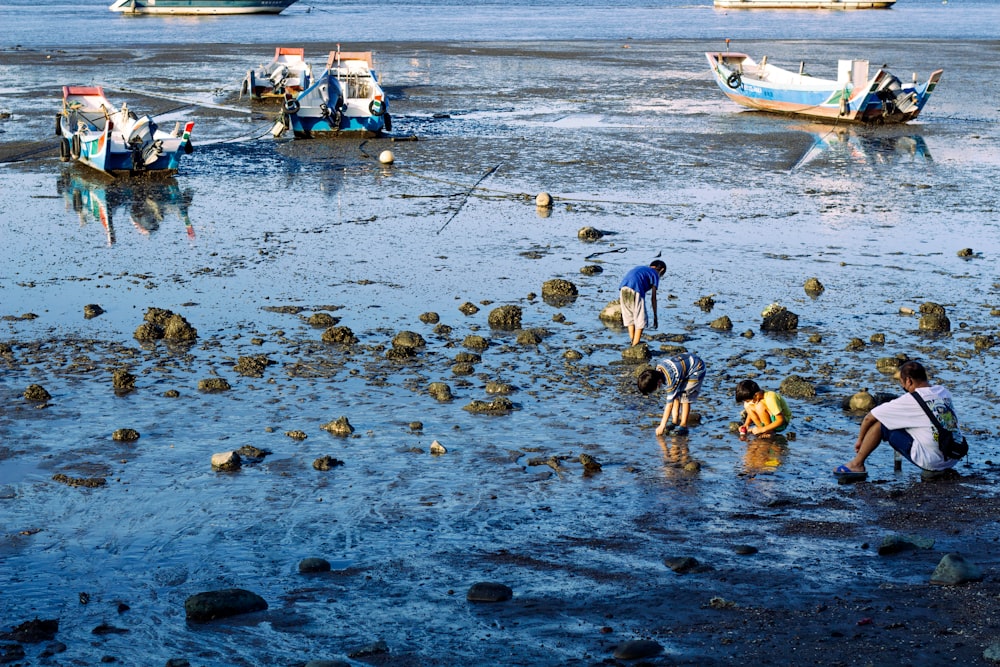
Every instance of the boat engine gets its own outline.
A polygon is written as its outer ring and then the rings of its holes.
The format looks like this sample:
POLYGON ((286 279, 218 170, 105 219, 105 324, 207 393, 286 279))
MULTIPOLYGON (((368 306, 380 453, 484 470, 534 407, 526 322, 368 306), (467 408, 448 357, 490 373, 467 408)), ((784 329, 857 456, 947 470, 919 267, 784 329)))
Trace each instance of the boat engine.
POLYGON ((287 77, 289 72, 287 67, 282 65, 273 71, 269 77, 269 78, 275 88, 280 88, 287 77))
POLYGON ((142 149, 142 161, 144 166, 148 166, 154 163, 163 153, 162 140, 157 139, 142 149))
POLYGON ((127 146, 132 150, 132 170, 141 171, 147 166, 155 162, 162 153, 162 140, 153 140, 157 129, 155 123, 150 116, 146 115, 139 118, 127 121, 131 124, 126 127, 123 133, 127 146))
POLYGON ((150 116, 145 115, 141 117, 134 119, 130 117, 123 128, 123 133, 126 143, 131 146, 137 144, 144 145, 151 142, 156 131, 156 125, 150 116))
POLYGON ((912 91, 905 91, 902 87, 900 79, 888 73, 878 85, 875 91, 878 98, 882 101, 884 114, 889 115, 896 111, 903 114, 910 114, 915 113, 919 110, 917 104, 917 95, 912 91))

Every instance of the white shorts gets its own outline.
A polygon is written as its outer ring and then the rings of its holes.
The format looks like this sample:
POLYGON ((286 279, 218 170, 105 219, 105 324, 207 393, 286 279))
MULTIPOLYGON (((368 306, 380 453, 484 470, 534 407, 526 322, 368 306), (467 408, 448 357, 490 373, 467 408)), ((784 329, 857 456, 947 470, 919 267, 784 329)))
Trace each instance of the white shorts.
POLYGON ((620 290, 620 301, 623 323, 627 327, 634 326, 639 329, 646 329, 648 322, 645 307, 645 299, 632 289, 628 287, 622 287, 620 290))

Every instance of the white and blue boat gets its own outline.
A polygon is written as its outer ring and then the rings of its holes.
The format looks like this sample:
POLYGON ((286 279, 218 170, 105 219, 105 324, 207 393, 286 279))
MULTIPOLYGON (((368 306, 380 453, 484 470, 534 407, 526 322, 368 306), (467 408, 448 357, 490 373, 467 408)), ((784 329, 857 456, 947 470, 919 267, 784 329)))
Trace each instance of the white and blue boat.
POLYGON ((705 53, 716 83, 726 96, 741 106, 757 110, 794 115, 829 121, 880 124, 904 123, 916 118, 925 106, 941 77, 944 70, 935 70, 924 84, 918 84, 914 73, 912 82, 904 82, 883 67, 871 74, 868 60, 838 60, 837 79, 825 79, 806 74, 804 62, 797 72, 782 69, 768 63, 766 56, 758 63, 744 53, 728 52, 705 53))
POLYGON ((117 0, 108 8, 112 11, 125 14, 204 15, 258 14, 278 14, 298 0, 117 0))
POLYGON ((161 130, 150 115, 138 116, 123 103, 120 110, 107 100, 101 87, 91 86, 63 86, 63 107, 56 120, 56 132, 60 137, 60 158, 64 161, 76 161, 112 176, 141 174, 172 175, 176 174, 181 156, 193 152, 190 136, 195 122, 187 122, 182 129, 180 123, 176 124, 171 133, 161 130))
POLYGON ((371 52, 343 52, 338 49, 330 53, 325 71, 317 77, 311 86, 297 95, 285 94, 282 117, 275 129, 275 134, 279 135, 290 128, 297 139, 321 136, 334 136, 347 133, 375 136, 392 129, 387 99, 374 70, 371 52))

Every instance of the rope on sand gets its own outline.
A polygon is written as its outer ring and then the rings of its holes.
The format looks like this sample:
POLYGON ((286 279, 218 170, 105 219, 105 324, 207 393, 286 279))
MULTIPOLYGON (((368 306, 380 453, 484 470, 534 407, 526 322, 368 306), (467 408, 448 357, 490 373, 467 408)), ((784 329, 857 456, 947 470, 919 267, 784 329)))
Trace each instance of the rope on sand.
MULTIPOLYGON (((252 114, 252 110, 233 106, 187 100, 173 96, 141 90, 121 87, 107 87, 111 90, 180 102, 178 106, 158 113, 152 116, 154 118, 170 114, 189 107, 198 107, 228 111, 243 114, 252 114)), ((258 140, 268 134, 274 122, 268 122, 267 126, 259 126, 264 129, 255 129, 249 133, 242 134, 232 138, 220 139, 208 141, 198 141, 196 146, 207 146, 222 143, 235 143, 247 140, 258 140)))
MULTIPOLYGON (((479 187, 480 183, 500 166, 499 164, 486 172, 471 188, 461 183, 436 177, 429 176, 412 171, 399 169, 397 165, 393 167, 394 172, 410 176, 421 180, 467 188, 462 192, 455 193, 423 195, 405 194, 399 195, 400 198, 449 198, 463 195, 466 199, 474 193, 484 197, 523 199, 531 200, 535 196, 526 193, 502 189, 479 187)), ((658 207, 691 207, 690 203, 649 202, 630 200, 613 200, 593 198, 579 198, 552 196, 553 201, 602 204, 615 204, 658 207)), ((367 139, 359 146, 362 156, 373 161, 378 161, 376 156, 369 155, 364 149, 367 139)))
POLYGON ((502 164, 497 164, 485 172, 468 190, 459 206, 437 232, 439 234, 458 214, 464 206, 471 194, 481 182, 496 171, 502 164))
POLYGON ((16 155, 4 157, 0 157, 0 164, 4 164, 24 161, 26 159, 47 151, 52 151, 58 149, 58 144, 54 144, 50 141, 42 141, 38 142, 34 142, 37 147, 16 155))
POLYGON ((208 102, 204 102, 188 100, 180 97, 138 89, 116 86, 105 86, 108 90, 154 98, 162 99, 177 102, 181 105, 175 108, 156 114, 158 116, 173 112, 188 107, 201 107, 234 112, 247 115, 252 114, 252 110, 246 108, 236 107, 208 102))
MULTIPOLYGON (((602 255, 627 252, 627 247, 620 247, 615 249, 611 250, 595 252, 590 254, 585 257, 585 261, 602 255)), ((657 258, 661 255, 657 254, 657 258)))

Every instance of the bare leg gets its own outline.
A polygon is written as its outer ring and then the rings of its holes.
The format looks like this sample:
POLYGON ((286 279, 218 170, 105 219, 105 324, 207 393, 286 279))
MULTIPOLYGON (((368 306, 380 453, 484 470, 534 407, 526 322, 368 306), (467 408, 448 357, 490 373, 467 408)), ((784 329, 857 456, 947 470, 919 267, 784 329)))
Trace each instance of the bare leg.
POLYGON ((680 420, 679 422, 680 426, 686 427, 687 425, 691 407, 690 403, 679 403, 680 409, 680 420))
POLYGON ((671 414, 670 420, 675 424, 679 423, 678 415, 680 404, 679 399, 674 399, 671 404, 670 410, 671 414))
POLYGON ((856 456, 845 464, 851 471, 861 472, 865 472, 865 462, 869 455, 878 447, 881 442, 881 423, 875 418, 868 415, 863 422, 861 428, 858 440, 855 446, 856 456))
POLYGON ((630 324, 628 327, 628 333, 631 345, 635 346, 635 341, 636 333, 635 335, 636 328, 634 324, 630 324))
POLYGON ((643 329, 640 327, 634 326, 630 326, 631 345, 634 346, 640 342, 643 329))
POLYGON ((756 426, 763 426, 770 422, 770 417, 762 400, 756 404, 750 406, 747 410, 750 417, 756 426))

